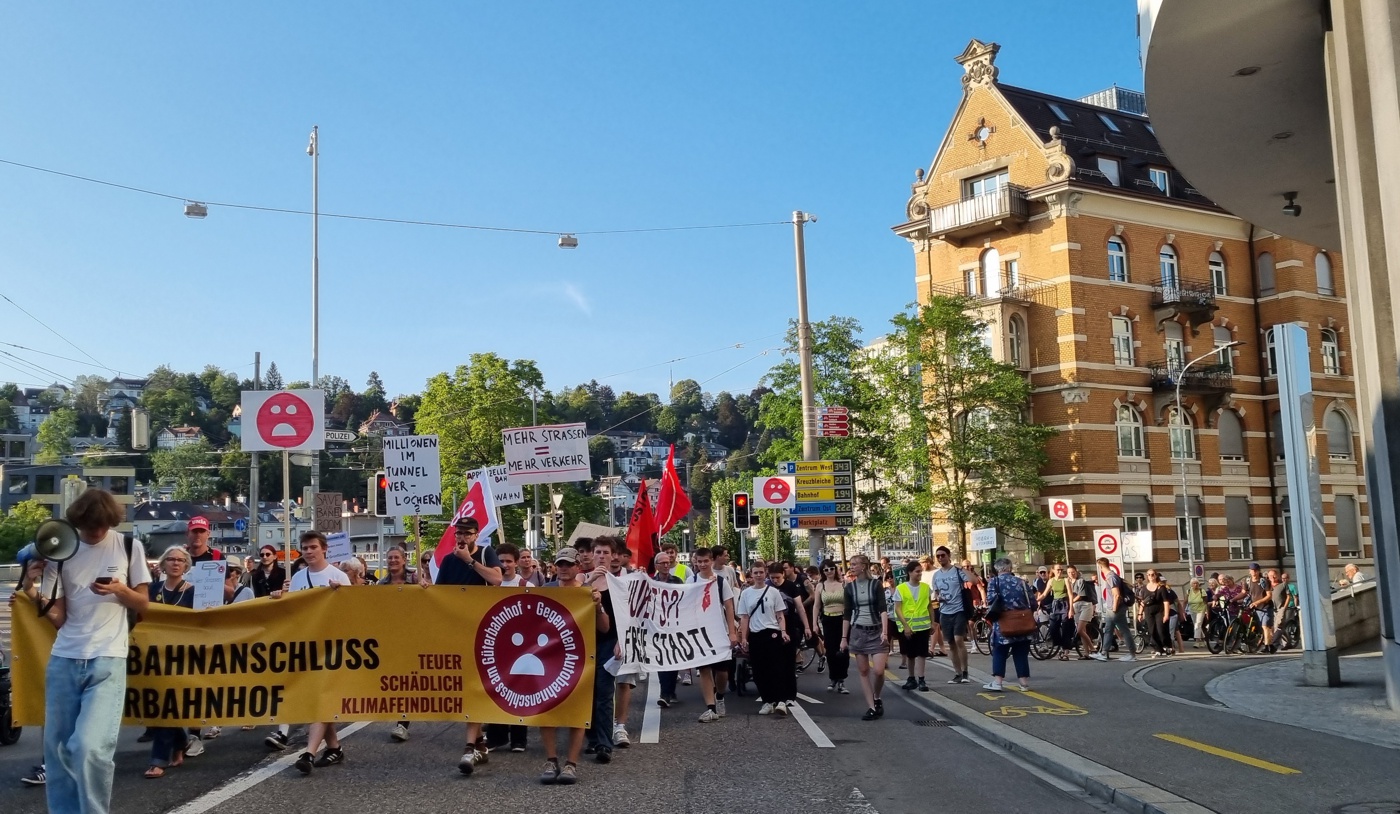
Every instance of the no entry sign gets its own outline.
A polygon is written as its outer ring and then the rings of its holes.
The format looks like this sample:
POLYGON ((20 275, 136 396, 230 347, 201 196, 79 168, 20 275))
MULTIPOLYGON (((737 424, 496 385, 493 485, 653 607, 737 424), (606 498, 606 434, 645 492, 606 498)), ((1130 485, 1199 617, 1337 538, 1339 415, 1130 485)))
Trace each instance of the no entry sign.
POLYGON ((1098 556, 1113 558, 1122 555, 1121 531, 1117 529, 1101 529, 1093 531, 1098 556))
POLYGON ((1067 521, 1073 519, 1073 500, 1064 498, 1057 498, 1051 500, 1049 505, 1051 517, 1055 520, 1060 521, 1067 521))
POLYGON ((242 451, 308 451, 325 449, 324 392, 318 389, 282 391, 243 391, 241 399, 241 413, 244 418, 244 431, 241 445, 242 451))

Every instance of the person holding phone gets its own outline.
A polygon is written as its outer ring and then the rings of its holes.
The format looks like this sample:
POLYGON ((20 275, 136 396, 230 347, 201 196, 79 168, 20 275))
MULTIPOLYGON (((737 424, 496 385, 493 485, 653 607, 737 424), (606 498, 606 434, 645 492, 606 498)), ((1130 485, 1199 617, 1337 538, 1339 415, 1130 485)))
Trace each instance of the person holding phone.
MULTIPOLYGON (((448 555, 443 557, 436 576, 435 585, 486 586, 499 586, 504 578, 499 559, 493 548, 479 546, 479 524, 474 518, 464 517, 457 521, 454 527, 455 549, 448 555)), ((484 725, 479 722, 468 722, 466 737, 466 748, 457 766, 463 775, 471 775, 476 766, 487 764, 487 747, 482 734, 484 725)))
POLYGON ((57 631, 45 675, 44 764, 47 770, 46 794, 49 811, 109 811, 115 765, 114 760, 126 687, 126 661, 129 629, 128 612, 144 613, 150 601, 145 585, 151 581, 142 546, 134 541, 128 546, 115 527, 126 521, 126 511, 109 491, 89 487, 70 505, 65 517, 77 530, 80 543, 74 556, 63 563, 34 560, 26 570, 23 590, 57 631))

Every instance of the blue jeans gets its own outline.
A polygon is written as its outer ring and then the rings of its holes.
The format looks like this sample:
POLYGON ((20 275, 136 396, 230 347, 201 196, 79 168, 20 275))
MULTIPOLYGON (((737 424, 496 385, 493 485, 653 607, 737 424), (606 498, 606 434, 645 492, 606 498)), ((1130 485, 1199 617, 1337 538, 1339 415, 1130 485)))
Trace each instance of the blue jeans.
POLYGON ((168 767, 176 752, 183 752, 188 744, 189 736, 184 728, 159 727, 153 729, 151 760, 151 766, 168 767))
POLYGON ((52 656, 47 666, 45 684, 44 760, 47 774, 46 793, 48 809, 56 814, 97 814, 109 811, 113 784, 114 754, 120 729, 126 682, 126 662, 125 658, 109 657, 80 660, 52 656))
MULTIPOLYGON (((591 725, 587 731, 587 745, 599 751, 612 751, 615 745, 613 741, 615 677, 600 668, 595 676, 591 725)), ((672 673, 672 692, 674 692, 674 673, 672 673)))
POLYGON ((1100 648, 1100 653, 1105 656, 1109 654, 1113 639, 1113 632, 1116 628, 1121 635, 1123 646, 1131 656, 1136 656, 1133 633, 1128 621, 1128 612, 1126 608, 1111 614, 1105 613, 1102 618, 1102 626, 1100 648))
POLYGON ((992 644, 992 675, 997 678, 1004 678, 1006 674, 1006 665, 1008 652, 1012 658, 1016 672, 1017 678, 1029 678, 1029 658, 1030 644, 1029 640, 1011 642, 1009 645, 992 644))

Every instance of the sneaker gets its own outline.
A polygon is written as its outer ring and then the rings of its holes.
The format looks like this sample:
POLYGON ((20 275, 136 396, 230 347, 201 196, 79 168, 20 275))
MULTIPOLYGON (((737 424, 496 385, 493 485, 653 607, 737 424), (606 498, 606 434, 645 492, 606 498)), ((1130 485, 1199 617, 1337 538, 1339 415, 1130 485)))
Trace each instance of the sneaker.
POLYGON ((477 765, 485 765, 486 761, 485 752, 479 749, 468 749, 459 761, 458 767, 460 772, 465 775, 471 775, 477 765))
POLYGON ((583 753, 587 755, 593 755, 597 753, 598 747, 594 745, 590 745, 585 748, 583 753))
POLYGON ((1105 654, 1101 653, 1092 653, 1089 657, 1097 661, 1103 662, 1107 662, 1109 659, 1105 654))
POLYGON ((672 703, 671 699, 665 696, 660 696, 657 701, 657 705, 661 708, 669 708, 672 703))
POLYGON ((995 682, 989 682, 983 685, 983 689, 994 691, 1003 691, 1004 688, 1002 684, 999 684, 995 682))
POLYGON ((687 686, 691 686, 693 682, 691 671, 684 671, 680 677, 680 684, 687 686))
POLYGON ((879 717, 875 709, 872 707, 867 709, 865 713, 862 715, 861 720, 866 721, 874 721, 879 717))
POLYGON ((781 702, 775 705, 774 713, 778 715, 785 716, 789 715, 791 702, 781 702))
POLYGON ((509 750, 513 753, 522 753, 526 751, 526 745, 523 743, 512 743, 509 750))
POLYGON ((1123 662, 1133 662, 1139 659, 1132 655, 1126 655, 1124 656, 1119 656, 1116 661, 1123 662))
POLYGON ((615 724, 613 732, 613 739, 617 748, 629 748, 631 744, 625 725, 621 724, 615 724))
POLYGON ((920 692, 929 692, 930 690, 924 678, 920 678, 917 683, 916 690, 920 692))
POLYGON ((1154 660, 1162 656, 1163 654, 1159 652, 1155 652, 1150 654, 1147 658, 1150 660, 1154 660))
POLYGON ((573 763, 567 761, 559 772, 556 781, 557 785, 572 785, 577 783, 577 766, 573 763))
POLYGON ((820 655, 818 659, 817 670, 819 674, 824 672, 827 664, 827 660, 825 655, 820 655))
POLYGON ((725 699, 719 698, 716 702, 715 709, 720 718, 724 718, 727 715, 725 703, 725 699))
POLYGON ((203 754, 205 750, 203 743, 199 736, 195 735, 191 735, 188 740, 184 751, 185 757, 196 757, 203 754))
POLYGON ((203 735, 203 740, 210 740, 217 739, 221 734, 221 727, 217 726, 212 726, 207 729, 203 735))
POLYGON ((33 766, 31 774, 21 777, 21 783, 31 786, 42 786, 46 785, 46 770, 43 764, 33 766))
POLYGON ((598 748, 595 759, 598 764, 609 764, 612 759, 612 754, 610 749, 604 748, 598 748))
POLYGON ((775 711, 775 705, 771 703, 764 703, 761 707, 758 712, 759 715, 772 715, 775 711))
POLYGON ((906 691, 910 691, 914 690, 918 683, 916 677, 910 676, 900 687, 906 691))
POLYGON ((318 768, 322 768, 342 764, 344 760, 343 750, 337 748, 333 749, 327 748, 314 762, 314 766, 318 768))
POLYGON ((309 752, 304 752, 299 756, 294 765, 296 769, 304 775, 308 775, 312 772, 315 760, 314 756, 309 752))
POLYGON ((835 692, 837 684, 837 682, 833 681, 828 684, 826 690, 828 693, 835 692))
POLYGON ((845 695, 851 694, 846 687, 844 681, 840 681, 842 682, 837 682, 837 690, 838 694, 845 695))
POLYGON ((270 749, 282 751, 288 747, 288 736, 280 731, 275 731, 264 739, 264 743, 270 749))
POLYGON ((721 718, 716 709, 707 709, 699 716, 698 721, 702 723, 718 722, 721 718))
POLYGON ((1008 689, 1015 690, 1021 692, 1029 692, 1031 688, 1027 685, 1023 685, 1019 684, 1013 685, 1003 685, 1008 689))
POLYGON ((874 708, 878 717, 883 717, 885 711, 882 699, 875 699, 874 704, 874 708))
POLYGON ((561 769, 556 759, 547 759, 546 764, 539 777, 540 783, 548 785, 553 785, 558 781, 561 775, 561 769))
POLYGON ((409 739, 409 730, 404 724, 399 723, 392 728, 390 733, 391 739, 397 742, 403 742, 409 739))

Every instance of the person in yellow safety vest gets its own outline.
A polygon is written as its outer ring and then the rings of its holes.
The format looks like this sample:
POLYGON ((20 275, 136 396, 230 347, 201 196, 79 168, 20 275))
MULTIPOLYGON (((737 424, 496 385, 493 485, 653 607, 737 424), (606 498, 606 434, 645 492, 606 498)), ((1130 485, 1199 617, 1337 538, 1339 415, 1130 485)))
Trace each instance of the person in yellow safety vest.
POLYGON ((686 564, 679 561, 678 554, 678 547, 672 543, 663 544, 662 550, 670 554, 673 567, 671 570, 671 574, 683 583, 695 581, 692 575, 692 571, 686 564))
POLYGON ((922 582, 922 566, 916 561, 911 561, 906 565, 907 579, 896 587, 896 613, 907 650, 910 674, 903 686, 905 690, 929 691, 925 678, 926 661, 929 653, 932 622, 930 605, 932 592, 930 587, 922 582))

